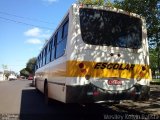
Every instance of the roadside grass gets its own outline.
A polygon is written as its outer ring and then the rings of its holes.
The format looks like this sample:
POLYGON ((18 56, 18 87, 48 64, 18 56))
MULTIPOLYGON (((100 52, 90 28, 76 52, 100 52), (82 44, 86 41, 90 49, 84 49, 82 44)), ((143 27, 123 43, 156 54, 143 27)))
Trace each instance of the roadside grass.
POLYGON ((152 82, 151 80, 150 84, 155 85, 160 85, 160 78, 156 79, 152 79, 152 82))
POLYGON ((159 81, 160 83, 160 78, 156 79, 152 79, 152 81, 159 81))

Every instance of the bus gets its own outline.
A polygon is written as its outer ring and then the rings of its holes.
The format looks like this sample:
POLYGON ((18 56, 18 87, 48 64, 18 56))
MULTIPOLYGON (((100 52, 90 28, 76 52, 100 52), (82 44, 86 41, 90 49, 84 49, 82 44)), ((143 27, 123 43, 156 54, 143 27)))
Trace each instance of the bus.
POLYGON ((115 8, 106 6, 86 5, 77 3, 72 5, 48 41, 44 46, 37 58, 35 77, 35 87, 44 94, 45 100, 52 99, 66 103, 95 103, 108 101, 133 100, 149 100, 150 90, 151 71, 149 65, 149 54, 147 36, 146 23, 144 18, 136 14, 128 12, 115 8))

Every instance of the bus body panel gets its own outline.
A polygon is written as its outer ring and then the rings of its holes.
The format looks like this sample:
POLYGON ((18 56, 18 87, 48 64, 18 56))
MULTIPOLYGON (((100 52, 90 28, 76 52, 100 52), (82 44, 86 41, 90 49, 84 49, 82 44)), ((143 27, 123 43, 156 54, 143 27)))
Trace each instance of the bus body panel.
POLYGON ((66 101, 65 96, 65 91, 66 93, 65 89, 66 75, 66 55, 64 55, 64 56, 55 61, 50 63, 43 67, 38 70, 37 69, 36 76, 37 76, 36 79, 36 86, 40 91, 44 93, 44 81, 47 80, 48 86, 48 97, 59 101, 64 102, 66 101))
POLYGON ((39 82, 37 84, 37 88, 42 92, 44 92, 44 81, 47 80, 48 82, 48 97, 63 102, 70 103, 76 102, 80 103, 89 102, 93 102, 111 100, 115 100, 134 99, 142 93, 146 93, 143 95, 148 95, 149 91, 149 85, 151 78, 151 72, 149 66, 149 56, 147 38, 147 34, 145 26, 145 21, 137 15, 112 8, 96 7, 91 9, 100 9, 106 11, 119 12, 116 14, 120 13, 133 16, 142 20, 142 46, 140 49, 120 48, 121 47, 103 46, 86 44, 83 39, 81 31, 79 9, 82 7, 74 3, 69 11, 69 27, 65 55, 49 63, 36 71, 36 78, 39 82))
POLYGON ((66 97, 65 84, 55 84, 51 82, 49 82, 48 85, 48 97, 54 99, 65 103, 66 101, 66 97))
MULTIPOLYGON (((72 23, 74 27, 72 29, 73 32, 70 43, 69 57, 67 63, 67 75, 66 84, 67 85, 69 90, 65 93, 68 94, 72 93, 74 94, 71 98, 71 95, 66 95, 68 100, 73 102, 74 100, 72 99, 80 98, 76 95, 79 93, 82 93, 85 88, 86 86, 86 89, 89 85, 93 85, 97 89, 107 90, 105 91, 111 92, 110 96, 106 96, 104 100, 111 99, 113 100, 116 99, 114 93, 116 93, 117 95, 117 99, 134 99, 135 94, 140 94, 140 92, 144 91, 148 94, 151 77, 151 72, 149 66, 149 56, 147 38, 147 34, 145 25, 145 21, 139 17, 141 19, 142 23, 142 47, 139 49, 134 49, 124 48, 105 46, 99 46, 86 44, 82 39, 81 33, 79 13, 78 8, 75 7, 77 6, 73 6, 73 19, 76 19, 72 23), (108 70, 105 69, 107 65, 105 65, 110 63, 120 65, 124 67, 124 65, 134 65, 135 69, 130 71, 128 67, 127 67, 124 73, 122 70, 117 70, 117 71, 112 69, 108 70), (121 85, 109 85, 108 82, 110 80, 119 80, 121 81, 121 85), (97 70, 93 70, 96 64, 99 64, 97 70), (82 62, 84 66, 84 67, 80 68, 79 66, 82 62), (125 93, 123 94, 119 94, 121 96, 119 97, 118 97, 118 93, 125 93), (133 91, 134 97, 132 96, 131 95, 133 91), (113 56, 110 55, 113 54, 113 56), (103 70, 98 70, 101 69, 103 70), (140 85, 141 87, 138 86, 140 85)), ((84 93, 85 93, 82 98, 87 96, 87 88, 84 93)), ((77 101, 84 101, 79 99, 77 99, 77 101)), ((126 13, 124 12, 120 11, 124 14, 126 13)), ((133 14, 133 16, 137 17, 137 16, 133 14)), ((117 68, 117 66, 114 67, 117 68)), ((102 97, 101 100, 103 100, 102 97)))

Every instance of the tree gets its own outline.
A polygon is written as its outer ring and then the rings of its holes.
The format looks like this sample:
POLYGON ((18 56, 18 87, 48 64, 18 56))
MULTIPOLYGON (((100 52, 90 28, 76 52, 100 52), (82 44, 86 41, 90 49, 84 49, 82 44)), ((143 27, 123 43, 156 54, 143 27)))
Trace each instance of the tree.
POLYGON ((158 60, 157 55, 157 51, 154 49, 150 49, 150 56, 149 54, 150 58, 150 64, 151 62, 150 66, 152 70, 152 75, 155 76, 156 75, 157 67, 158 69, 157 58, 158 60))
POLYGON ((29 75, 29 73, 26 68, 24 68, 20 71, 20 75, 23 76, 28 77, 29 75))
POLYGON ((8 79, 9 75, 11 74, 10 71, 6 70, 4 70, 4 74, 7 79, 8 79))
POLYGON ((26 69, 30 74, 34 74, 35 70, 36 58, 35 57, 30 59, 29 60, 26 65, 26 69))
POLYGON ((156 43, 155 43, 157 39, 156 38, 157 33, 159 33, 160 29, 159 30, 160 26, 160 22, 158 18, 158 12, 159 14, 158 7, 157 5, 159 0, 142 0, 144 1, 140 0, 115 0, 114 2, 114 6, 116 7, 127 11, 136 13, 144 17, 145 17, 147 25, 147 29, 148 35, 149 40, 154 40, 155 42, 153 43, 158 44, 156 43))
POLYGON ((104 5, 105 1, 103 0, 95 0, 94 3, 94 4, 99 5, 104 5))
POLYGON ((17 73, 13 71, 9 70, 11 71, 7 70, 4 70, 4 74, 7 78, 8 80, 8 78, 11 74, 16 75, 17 75, 17 73))
POLYGON ((78 3, 88 4, 95 5, 104 5, 105 1, 106 0, 78 0, 78 3))
POLYGON ((34 75, 35 70, 36 58, 35 57, 30 59, 29 59, 26 65, 26 68, 24 68, 20 71, 20 75, 23 76, 28 77, 30 75, 34 75))
POLYGON ((150 52, 151 52, 150 59, 151 67, 154 71, 156 66, 158 67, 155 69, 159 69, 160 72, 160 15, 160 11, 158 7, 158 5, 160 2, 160 0, 115 0, 114 2, 114 6, 116 7, 127 11, 136 13, 144 17, 145 17, 147 25, 147 33, 149 42, 150 52), (156 56, 153 56, 154 55, 156 56), (153 61, 155 62, 152 62, 153 61))
POLYGON ((80 0, 82 3, 87 4, 92 4, 93 3, 92 0, 80 0))

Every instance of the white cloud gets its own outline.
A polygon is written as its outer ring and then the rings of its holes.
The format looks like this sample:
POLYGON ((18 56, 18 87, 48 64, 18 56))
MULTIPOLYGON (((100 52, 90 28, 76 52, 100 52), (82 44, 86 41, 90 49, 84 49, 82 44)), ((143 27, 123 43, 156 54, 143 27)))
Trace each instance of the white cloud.
POLYGON ((39 39, 35 38, 31 38, 31 39, 26 40, 26 43, 31 44, 42 44, 42 41, 39 39))
POLYGON ((48 39, 51 35, 52 34, 47 34, 45 33, 43 34, 39 37, 46 39, 48 39))
POLYGON ((42 0, 49 3, 53 3, 59 1, 57 0, 42 0))
POLYGON ((51 31, 47 30, 44 30, 36 27, 31 29, 30 29, 25 32, 24 33, 24 34, 27 38, 28 39, 24 42, 27 44, 35 44, 33 45, 42 44, 40 45, 44 44, 44 40, 48 39, 47 40, 49 39, 51 35, 51 31))
POLYGON ((30 29, 23 33, 27 36, 32 37, 39 37, 41 34, 42 30, 39 28, 35 27, 35 28, 30 29))
POLYGON ((24 33, 25 36, 30 37, 34 37, 39 38, 48 39, 51 35, 51 31, 47 30, 46 31, 36 27, 31 29, 30 29, 25 32, 24 33))

